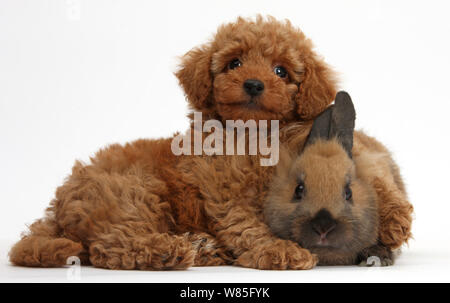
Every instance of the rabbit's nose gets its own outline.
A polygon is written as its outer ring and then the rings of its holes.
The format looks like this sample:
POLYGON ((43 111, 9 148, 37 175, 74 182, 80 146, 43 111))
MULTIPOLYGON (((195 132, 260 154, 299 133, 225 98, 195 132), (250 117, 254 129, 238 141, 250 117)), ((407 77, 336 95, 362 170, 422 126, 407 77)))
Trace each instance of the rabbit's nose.
POLYGON ((333 230, 336 228, 336 221, 333 219, 331 214, 325 209, 321 209, 311 221, 311 226, 314 231, 319 235, 320 235, 321 239, 325 239, 328 234, 333 230))

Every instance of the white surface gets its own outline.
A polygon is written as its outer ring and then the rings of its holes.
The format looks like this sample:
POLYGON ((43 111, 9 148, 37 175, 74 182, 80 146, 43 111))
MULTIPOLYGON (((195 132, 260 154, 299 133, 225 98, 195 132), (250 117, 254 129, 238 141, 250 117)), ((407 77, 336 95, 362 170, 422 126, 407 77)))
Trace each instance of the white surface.
MULTIPOLYGON (((448 191, 450 160, 449 120, 450 22, 448 18, 450 1, 235 1, 117 1, 1 0, 0 8, 0 238, 18 239, 26 224, 41 217, 56 188, 69 173, 75 159, 87 160, 97 149, 109 143, 124 142, 142 137, 154 138, 185 130, 187 126, 186 103, 173 75, 178 57, 193 47, 205 42, 221 23, 233 20, 239 15, 253 16, 257 13, 270 14, 281 19, 288 18, 316 43, 317 50, 341 75, 341 87, 352 94, 358 115, 357 126, 380 139, 391 149, 402 170, 416 214, 413 230, 415 240, 396 266, 378 271, 354 268, 317 269, 309 272, 276 274, 238 269, 195 269, 178 273, 118 273, 84 268, 82 273, 85 280, 112 280, 124 277, 146 280, 188 281, 218 279, 233 281, 237 279, 285 281, 385 279, 410 280, 448 280, 450 243, 450 198, 448 191)), ((0 270, 0 279, 21 281, 33 277, 35 281, 64 277, 65 270, 24 269, 7 267, 0 270)))
POLYGON ((73 267, 63 268, 26 268, 10 266, 6 261, 5 255, 11 241, 0 241, 0 282, 49 282, 60 283, 72 282, 76 283, 99 282, 110 282, 181 283, 214 283, 219 282, 252 283, 261 282, 274 283, 285 282, 290 283, 333 282, 337 283, 350 282, 450 282, 450 261, 448 257, 449 251, 437 251, 432 253, 427 249, 421 248, 414 244, 399 257, 394 266, 386 267, 368 267, 349 266, 317 267, 311 270, 303 271, 266 271, 229 266, 217 267, 195 267, 181 271, 114 271, 82 266, 78 272, 73 267))

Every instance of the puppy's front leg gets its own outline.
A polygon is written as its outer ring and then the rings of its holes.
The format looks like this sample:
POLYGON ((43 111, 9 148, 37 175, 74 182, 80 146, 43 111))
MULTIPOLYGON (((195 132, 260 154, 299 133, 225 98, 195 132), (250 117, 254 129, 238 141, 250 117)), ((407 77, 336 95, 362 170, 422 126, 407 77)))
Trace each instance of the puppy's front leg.
POLYGON ((261 269, 272 269, 276 270, 287 269, 312 269, 317 263, 318 259, 316 255, 311 254, 308 250, 301 248, 298 244, 288 240, 279 239, 272 234, 268 226, 257 217, 256 211, 239 206, 235 206, 230 208, 226 215, 215 223, 216 235, 220 242, 226 246, 232 251, 236 258, 235 264, 245 267, 261 269))
POLYGON ((407 242, 411 235, 412 216, 413 208, 407 199, 405 192, 400 189, 395 182, 389 182, 389 176, 383 178, 374 178, 373 184, 379 199, 379 209, 380 219, 379 238, 384 245, 392 249, 398 248, 402 245, 407 242))

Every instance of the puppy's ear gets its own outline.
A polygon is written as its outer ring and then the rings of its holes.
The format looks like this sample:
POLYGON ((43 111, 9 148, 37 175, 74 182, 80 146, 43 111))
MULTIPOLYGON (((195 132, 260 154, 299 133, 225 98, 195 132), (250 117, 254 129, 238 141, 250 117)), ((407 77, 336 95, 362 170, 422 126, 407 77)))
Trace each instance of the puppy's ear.
POLYGON ((299 87, 299 90, 295 98, 297 105, 297 111, 301 119, 306 120, 311 120, 318 116, 322 111, 326 109, 333 100, 336 93, 336 82, 334 72, 321 60, 317 58, 315 54, 312 54, 304 59, 304 77, 299 87))
POLYGON ((193 49, 183 56, 181 62, 179 69, 175 74, 178 79, 180 84, 184 90, 190 104, 193 109, 200 110, 210 105, 212 89, 212 78, 210 70, 212 56, 212 52, 209 45, 205 45, 193 49))

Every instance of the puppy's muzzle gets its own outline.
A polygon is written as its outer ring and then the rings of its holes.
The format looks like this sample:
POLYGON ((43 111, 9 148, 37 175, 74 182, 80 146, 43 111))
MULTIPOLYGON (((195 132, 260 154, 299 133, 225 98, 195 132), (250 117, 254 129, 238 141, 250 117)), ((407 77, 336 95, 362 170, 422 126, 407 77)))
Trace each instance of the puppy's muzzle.
POLYGON ((264 88, 264 84, 260 80, 254 79, 249 79, 244 82, 243 87, 246 93, 253 97, 260 95, 263 92, 264 88))

